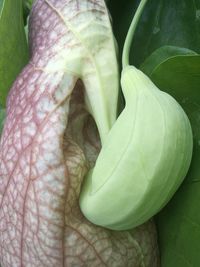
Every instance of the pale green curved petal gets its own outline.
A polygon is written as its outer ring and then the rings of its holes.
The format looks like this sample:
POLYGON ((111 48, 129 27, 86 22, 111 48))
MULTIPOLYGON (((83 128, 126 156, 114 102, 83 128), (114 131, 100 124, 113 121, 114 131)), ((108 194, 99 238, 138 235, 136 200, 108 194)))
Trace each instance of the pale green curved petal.
POLYGON ((192 153, 192 133, 189 121, 179 104, 169 95, 161 91, 151 82, 149 78, 140 71, 133 67, 127 67, 123 70, 121 83, 126 102, 126 106, 111 130, 103 146, 93 171, 89 174, 84 185, 80 200, 81 209, 87 218, 94 223, 109 228, 116 230, 123 230, 135 227, 143 223, 149 219, 154 215, 165 205, 175 192, 183 180, 186 174, 190 164, 192 153))

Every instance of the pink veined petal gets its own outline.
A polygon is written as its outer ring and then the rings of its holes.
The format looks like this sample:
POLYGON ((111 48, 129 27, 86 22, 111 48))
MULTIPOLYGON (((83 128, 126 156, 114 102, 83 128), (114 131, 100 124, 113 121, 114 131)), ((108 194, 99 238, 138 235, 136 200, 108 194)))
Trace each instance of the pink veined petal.
POLYGON ((29 63, 17 78, 10 92, 7 104, 7 117, 0 143, 0 262, 3 267, 69 267, 73 266, 82 267, 94 267, 98 266, 117 267, 131 266, 136 267, 159 267, 155 226, 151 221, 131 231, 116 232, 107 230, 92 224, 85 219, 79 210, 78 199, 82 181, 85 174, 94 163, 100 148, 99 138, 95 124, 93 120, 86 110, 84 104, 84 87, 76 75, 60 70, 56 72, 49 72, 44 70, 50 59, 54 61, 59 51, 54 48, 67 49, 76 45, 62 21, 55 11, 48 3, 64 14, 66 5, 71 5, 71 17, 76 16, 88 8, 93 12, 106 14, 105 6, 103 1, 85 0, 58 0, 38 0, 34 7, 33 14, 39 14, 31 17, 31 46, 32 56, 29 63))

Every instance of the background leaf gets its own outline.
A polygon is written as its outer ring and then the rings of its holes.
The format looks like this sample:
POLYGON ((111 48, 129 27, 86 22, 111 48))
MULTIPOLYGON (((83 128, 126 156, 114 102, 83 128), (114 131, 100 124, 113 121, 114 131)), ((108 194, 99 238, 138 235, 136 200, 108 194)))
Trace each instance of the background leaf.
MULTIPOLYGON (((139 67, 150 54, 158 48, 165 45, 169 45, 183 47, 193 50, 198 53, 200 53, 200 0, 195 0, 191 1, 185 0, 170 0, 166 1, 160 0, 152 0, 147 3, 136 31, 132 45, 132 48, 130 58, 131 58, 130 62, 136 66, 139 67)), ((113 19, 113 28, 119 46, 120 56, 121 61, 121 53, 126 35, 136 9, 140 1, 138 0, 119 1, 111 0, 107 3, 113 19)))
POLYGON ((0 0, 0 14, 2 9, 3 4, 3 0, 0 0))
POLYGON ((166 92, 175 97, 177 101, 181 104, 184 109, 189 117, 193 129, 194 145, 193 161, 192 162, 187 180, 194 181, 200 180, 200 170, 199 166, 200 158, 200 55, 192 55, 190 56, 178 56, 170 58, 161 64, 154 70, 150 76, 154 83, 162 90, 166 92))
POLYGON ((194 1, 182 0, 177 1, 171 0, 166 1, 160 0, 151 0, 153 1, 148 1, 147 8, 146 8, 136 33, 132 48, 133 53, 132 54, 135 59, 135 64, 139 66, 143 62, 146 57, 150 55, 153 51, 160 47, 164 45, 170 45, 183 47, 191 49, 198 53, 200 52, 200 15, 199 11, 200 7, 200 0, 192 0, 194 1), (136 52, 134 56, 134 51, 138 51, 136 52))
POLYGON ((1 38, 0 47, 0 104, 5 108, 6 98, 9 90, 13 82, 20 71, 27 61, 28 59, 28 50, 24 30, 22 7, 22 0, 14 0, 16 1, 8 0, 4 0, 2 3, 0 15, 0 40, 1 38))
POLYGON ((178 55, 197 55, 197 53, 189 49, 185 48, 178 47, 174 46, 162 46, 154 51, 144 62, 140 67, 141 70, 149 76, 163 63, 171 58, 172 58, 178 55))
POLYGON ((29 11, 30 10, 32 6, 32 5, 35 0, 23 0, 24 7, 25 5, 29 11))
POLYGON ((26 26, 27 22, 27 17, 28 17, 32 6, 34 1, 36 0, 23 0, 23 7, 24 19, 24 23, 26 26))
POLYGON ((200 217, 199 210, 200 206, 198 201, 200 194, 200 137, 200 55, 179 55, 169 58, 154 68, 150 76, 154 83, 162 90, 172 95, 182 106, 186 112, 191 122, 193 133, 194 146, 192 163, 187 176, 183 184, 170 202, 160 213, 157 217, 157 221, 159 236, 159 242, 160 246, 162 267, 185 267, 190 266, 195 267, 199 267, 200 261, 199 253, 198 252, 200 248, 200 217))
POLYGON ((119 59, 119 63, 121 63, 121 60, 123 47, 127 32, 131 22, 136 9, 140 1, 136 0, 119 1, 113 0, 109 0, 107 4, 110 12, 111 14, 112 21, 114 34, 116 38, 118 47, 119 55, 118 54, 119 59))
MULTIPOLYGON (((173 198, 169 203, 159 214, 156 218, 158 227, 161 256, 161 267, 200 267, 200 258, 199 254, 200 246, 200 215, 199 211, 200 207, 199 201, 200 191, 200 116, 200 56, 194 53, 200 53, 200 0, 189 1, 185 0, 176 1, 172 0, 167 1, 157 0, 153 0, 148 2, 137 29, 133 42, 131 51, 130 62, 138 67, 142 64, 142 68, 160 89, 169 93, 174 96, 183 107, 188 115, 192 125, 194 137, 194 152, 191 167, 184 182, 173 198), (165 51, 166 46, 177 46, 172 50, 165 51)), ((116 38, 118 42, 120 59, 125 38, 129 26, 139 1, 128 0, 124 3, 114 3, 114 0, 110 0, 109 4, 113 20, 113 26, 116 38)))

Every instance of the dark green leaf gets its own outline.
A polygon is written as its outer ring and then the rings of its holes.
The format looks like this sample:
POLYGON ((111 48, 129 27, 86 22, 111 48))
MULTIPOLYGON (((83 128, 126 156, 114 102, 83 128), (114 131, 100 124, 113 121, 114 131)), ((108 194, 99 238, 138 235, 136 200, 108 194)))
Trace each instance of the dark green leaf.
POLYGON ((200 0, 189 1, 187 0, 181 0, 177 1, 171 0, 166 1, 160 0, 153 0, 148 2, 140 23, 137 29, 137 33, 136 33, 132 48, 132 62, 135 62, 136 65, 140 65, 153 51, 160 47, 164 45, 170 45, 184 47, 193 50, 198 53, 200 52, 200 10, 200 0), (133 52, 137 51, 137 53, 133 52))
POLYGON ((163 47, 159 48, 152 53, 144 62, 141 66, 140 69, 144 72, 149 76, 153 73, 158 66, 167 60, 174 57, 178 55, 197 55, 197 53, 189 49, 185 48, 178 47, 174 46, 161 46, 163 47))
POLYGON ((0 0, 0 14, 2 9, 3 4, 3 0, 0 0))
MULTIPOLYGON (((160 0, 152 0, 147 3, 139 24, 134 38, 130 57, 131 59, 131 64, 138 66, 154 51, 162 46, 167 45, 185 47, 194 51, 200 54, 200 0, 195 0, 191 1, 185 0, 170 0, 166 1, 160 0)), ((110 0, 108 4, 114 22, 113 23, 114 32, 119 45, 120 57, 126 35, 130 24, 134 15, 134 13, 139 2, 139 0, 135 0, 120 1, 110 0)))
POLYGON ((23 0, 23 10, 24 16, 25 26, 27 23, 27 17, 28 17, 32 6, 34 1, 36 0, 23 0))
MULTIPOLYGON (((194 152, 191 167, 184 183, 167 206, 162 211, 157 217, 161 255, 162 267, 200 267, 200 215, 199 211, 200 207, 199 203, 200 189, 200 115, 200 56, 182 55, 187 53, 187 51, 170 51, 170 53, 161 55, 158 49, 164 46, 173 46, 184 47, 194 51, 200 54, 200 0, 189 1, 187 0, 170 0, 166 1, 160 0, 153 0, 148 2, 137 29, 133 42, 130 59, 131 63, 139 67, 143 61, 155 51, 151 58, 146 61, 146 66, 143 70, 147 72, 158 87, 174 96, 184 108, 188 115, 192 125, 194 137, 194 152)), ((116 38, 119 44, 120 57, 128 28, 131 21, 137 5, 139 1, 127 0, 126 2, 110 0, 109 3, 110 10, 114 21, 113 25, 116 38)))
POLYGON ((199 206, 200 184, 198 181, 193 183, 186 183, 181 187, 167 206, 157 217, 157 221, 159 236, 159 242, 161 254, 161 267, 200 267, 200 258, 199 254, 200 246, 200 217, 199 206))
POLYGON ((30 11, 31 7, 32 7, 33 3, 35 0, 23 0, 23 3, 26 8, 30 11))
POLYGON ((194 140, 194 155, 189 175, 187 179, 194 180, 200 179, 200 171, 199 167, 200 157, 200 55, 196 56, 179 56, 169 59, 162 64, 160 64, 150 76, 154 83, 162 90, 167 92, 176 98, 178 102, 182 105, 189 117, 192 124, 194 140))
POLYGON ((199 267, 200 262, 200 258, 197 251, 200 251, 200 217, 199 213, 200 179, 200 94, 200 55, 180 55, 169 58, 154 68, 150 76, 154 83, 162 90, 167 92, 176 98, 186 112, 190 120, 192 126, 194 139, 194 152, 191 167, 185 180, 181 187, 167 206, 161 212, 157 217, 161 255, 162 267, 185 267, 189 266, 194 267, 199 267))
POLYGON ((2 6, 0 14, 0 75, 0 104, 5 107, 6 98, 10 87, 18 74, 27 61, 28 59, 28 53, 27 44, 24 31, 23 19, 22 8, 22 0, 4 0, 2 6))
POLYGON ((108 3, 108 7, 110 11, 112 17, 113 29, 117 42, 119 49, 119 62, 121 62, 122 52, 123 47, 127 32, 128 32, 129 27, 134 15, 136 9, 139 2, 139 0, 133 0, 121 1, 109 0, 108 3))

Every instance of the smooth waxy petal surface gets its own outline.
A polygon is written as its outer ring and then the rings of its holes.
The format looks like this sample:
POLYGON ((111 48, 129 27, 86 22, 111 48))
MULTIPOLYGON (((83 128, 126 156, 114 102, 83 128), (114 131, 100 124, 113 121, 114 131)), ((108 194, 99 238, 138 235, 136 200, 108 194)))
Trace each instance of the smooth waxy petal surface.
POLYGON ((175 192, 185 177, 190 165, 192 154, 193 143, 190 123, 186 115, 179 104, 169 95, 159 90, 145 74, 130 65, 122 71, 122 87, 127 104, 110 131, 97 160, 94 168, 86 177, 80 197, 80 203, 81 209, 87 218, 94 223, 115 230, 125 230, 133 228, 145 222, 157 213, 169 200, 175 192))

